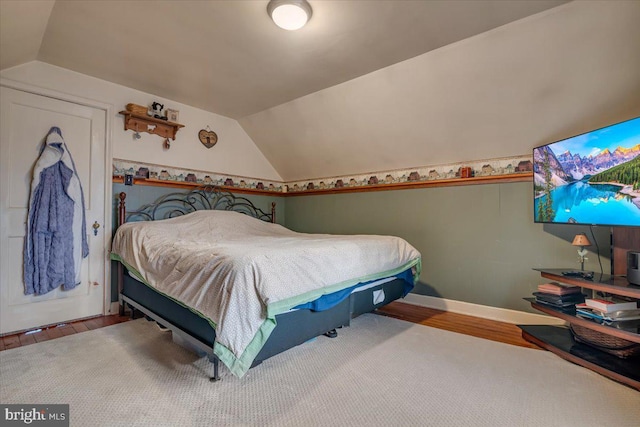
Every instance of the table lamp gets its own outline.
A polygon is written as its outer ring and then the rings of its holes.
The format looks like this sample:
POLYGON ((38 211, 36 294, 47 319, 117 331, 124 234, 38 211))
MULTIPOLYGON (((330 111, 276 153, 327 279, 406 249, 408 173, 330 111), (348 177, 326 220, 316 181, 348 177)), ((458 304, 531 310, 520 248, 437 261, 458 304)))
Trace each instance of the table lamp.
POLYGON ((584 271, 584 264, 585 260, 587 260, 586 256, 588 251, 585 248, 585 246, 591 246, 592 244, 584 233, 576 235, 573 240, 572 245, 581 247, 577 251, 580 258, 581 266, 581 270, 584 271))

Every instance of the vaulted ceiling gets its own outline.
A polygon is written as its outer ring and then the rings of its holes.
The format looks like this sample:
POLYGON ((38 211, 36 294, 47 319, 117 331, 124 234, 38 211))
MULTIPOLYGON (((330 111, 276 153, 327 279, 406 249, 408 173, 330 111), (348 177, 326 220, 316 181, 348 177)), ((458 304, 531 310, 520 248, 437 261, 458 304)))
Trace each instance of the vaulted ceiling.
POLYGON ((337 84, 563 3, 558 0, 512 2, 500 0, 482 1, 311 1, 314 16, 305 28, 294 33, 277 28, 266 14, 267 0, 239 1, 144 1, 8 1, 2 0, 2 69, 35 59, 151 93, 236 119, 249 115, 337 84))
POLYGON ((314 13, 308 25, 295 33, 281 30, 268 19, 265 1, 0 1, 0 70, 35 59, 237 119, 282 177, 289 180, 524 154, 534 145, 583 127, 591 120, 604 120, 633 110, 640 96, 639 2, 567 2, 563 0, 514 1, 494 0, 460 1, 344 1, 310 0, 314 13), (543 135, 536 131, 543 119, 549 127, 543 135), (593 105, 584 112, 584 101, 593 105))

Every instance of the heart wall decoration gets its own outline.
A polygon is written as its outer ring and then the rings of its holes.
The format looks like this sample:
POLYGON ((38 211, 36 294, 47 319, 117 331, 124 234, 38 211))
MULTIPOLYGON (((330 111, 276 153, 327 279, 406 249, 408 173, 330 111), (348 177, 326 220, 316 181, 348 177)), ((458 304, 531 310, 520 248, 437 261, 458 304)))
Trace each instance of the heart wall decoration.
POLYGON ((217 134, 208 127, 199 131, 198 136, 201 143, 207 148, 211 148, 217 143, 218 139, 217 134))

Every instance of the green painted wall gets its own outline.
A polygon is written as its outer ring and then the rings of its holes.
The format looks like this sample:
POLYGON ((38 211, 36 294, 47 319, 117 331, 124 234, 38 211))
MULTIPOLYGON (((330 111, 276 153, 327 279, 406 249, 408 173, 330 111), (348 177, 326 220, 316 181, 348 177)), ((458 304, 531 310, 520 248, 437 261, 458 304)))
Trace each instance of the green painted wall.
MULTIPOLYGON (((296 231, 314 233, 358 234, 365 233, 394 235, 404 238, 419 250, 423 257, 423 273, 414 292, 449 299, 503 308, 534 312, 522 298, 530 295, 543 280, 532 268, 539 267, 579 268, 577 251, 570 243, 576 233, 585 232, 591 237, 588 227, 572 225, 543 225, 533 223, 532 187, 530 183, 509 183, 373 192, 287 197, 285 206, 286 226, 296 231)), ((604 273, 610 272, 610 228, 593 227, 594 232, 600 247, 604 273)), ((591 253, 584 269, 599 271, 598 257, 591 253)))
MULTIPOLYGON (((264 196, 245 196, 264 210, 269 210, 272 200, 277 203, 277 222, 296 231, 312 233, 359 234, 383 234, 403 237, 423 254, 423 270, 420 282, 413 291, 417 293, 489 306, 534 312, 522 298, 530 295, 543 280, 532 268, 539 267, 579 268, 576 249, 570 243, 576 233, 585 232, 592 238, 588 227, 569 225, 543 225, 533 223, 533 205, 531 183, 511 183, 371 192, 288 197, 264 196)), ((113 190, 115 219, 117 194, 122 191, 127 192, 127 209, 132 210, 176 189, 115 184, 113 190)), ((600 248, 602 265, 605 273, 610 272, 610 228, 593 227, 600 248)), ((600 271, 594 245, 586 263, 586 269, 600 271)), ((112 300, 117 300, 114 274, 112 300)))

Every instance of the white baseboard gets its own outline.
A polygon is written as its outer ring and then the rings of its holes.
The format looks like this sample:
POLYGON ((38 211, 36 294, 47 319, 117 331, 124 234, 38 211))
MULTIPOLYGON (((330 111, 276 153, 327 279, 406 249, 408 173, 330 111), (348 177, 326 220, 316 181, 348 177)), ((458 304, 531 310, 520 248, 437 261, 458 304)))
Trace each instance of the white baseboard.
POLYGON ((418 294, 410 293, 401 301, 411 304, 455 313, 467 315, 514 324, 522 324, 563 325, 566 323, 560 319, 550 316, 482 305, 460 301, 446 299, 418 294))
POLYGON ((111 302, 109 309, 109 313, 107 314, 115 314, 119 313, 119 304, 116 300, 116 302, 111 302))

